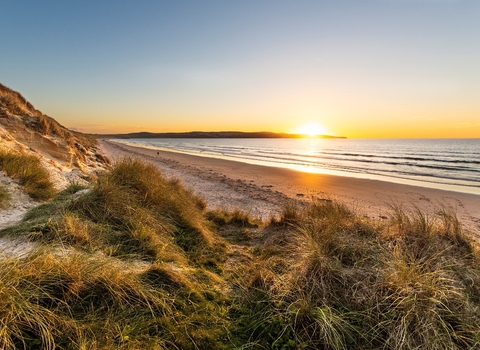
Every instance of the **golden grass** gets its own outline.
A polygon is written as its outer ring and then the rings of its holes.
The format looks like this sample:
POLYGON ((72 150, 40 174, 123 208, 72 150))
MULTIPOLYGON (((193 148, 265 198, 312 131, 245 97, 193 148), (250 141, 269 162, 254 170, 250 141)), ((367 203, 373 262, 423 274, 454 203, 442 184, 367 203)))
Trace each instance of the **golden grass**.
POLYGON ((40 115, 41 113, 34 108, 22 95, 1 84, 0 85, 0 106, 6 108, 10 113, 18 115, 40 115))
MULTIPOLYGON (((340 203, 332 201, 314 201, 309 207, 301 209, 287 208, 282 221, 288 223, 289 235, 277 230, 269 232, 280 237, 276 240, 270 237, 264 243, 270 253, 263 255, 263 270, 252 283, 246 302, 252 311, 246 315, 248 328, 256 345, 281 349, 314 348, 337 349, 413 349, 455 349, 474 348, 480 345, 480 312, 478 279, 480 275, 478 255, 470 242, 463 233, 457 218, 452 211, 442 208, 436 217, 428 217, 414 207, 409 211, 394 205, 389 225, 382 225, 360 218, 340 203), (271 246, 276 244, 280 246, 276 249, 271 246)), ((273 221, 270 227, 278 227, 278 221, 273 221)))
POLYGON ((205 211, 205 203, 176 181, 164 178, 152 164, 129 158, 116 163, 95 181, 85 194, 74 194, 82 188, 73 184, 49 203, 32 210, 21 225, 3 232, 13 235, 25 235, 48 247, 24 258, 3 258, 0 268, 0 347, 15 348, 158 349, 472 349, 480 347, 480 262, 478 254, 451 208, 439 208, 437 215, 428 216, 414 207, 408 209, 394 204, 389 222, 373 222, 357 215, 338 201, 315 200, 309 205, 288 205, 281 216, 266 223, 255 222, 244 212, 205 211))
POLYGON ((147 258, 166 261, 173 258, 179 254, 186 254, 193 259, 197 258, 201 260, 203 255, 212 253, 214 244, 220 249, 222 243, 215 236, 203 214, 205 203, 182 186, 178 181, 165 179, 154 166, 140 160, 127 158, 113 165, 110 171, 99 177, 90 192, 68 206, 70 211, 91 222, 100 232, 95 233, 100 239, 107 240, 109 245, 117 244, 119 249, 126 254, 139 254, 147 258), (111 234, 105 235, 100 228, 106 228, 111 234))
MULTIPOLYGON (((201 348, 224 349, 230 323, 227 318, 229 300, 226 282, 215 273, 221 271, 226 247, 222 239, 212 231, 211 224, 204 216, 204 202, 187 190, 177 181, 166 180, 154 167, 141 161, 126 159, 115 164, 92 185, 87 192, 79 196, 74 193, 82 188, 73 184, 49 203, 36 208, 27 214, 25 221, 16 227, 6 230, 6 234, 23 235, 52 248, 48 264, 39 258, 22 262, 28 265, 23 271, 39 269, 36 279, 28 283, 38 287, 34 293, 43 294, 49 300, 45 310, 61 316, 69 314, 77 335, 65 341, 80 344, 86 348, 175 348, 190 349, 201 348), (43 290, 45 283, 53 289, 43 290), (57 256, 57 251, 64 252, 57 256)), ((32 341, 45 343, 48 335, 55 343, 55 347, 62 347, 62 336, 53 328, 66 329, 60 324, 62 319, 52 319, 53 324, 45 327, 52 330, 44 336, 38 332, 32 335, 32 341)))
POLYGON ((172 302, 162 291, 145 288, 136 274, 132 273, 123 265, 98 256, 90 256, 69 251, 40 250, 23 259, 4 258, 0 267, 0 321, 1 325, 0 342, 2 348, 41 348, 46 349, 69 348, 95 348, 99 345, 111 342, 104 335, 114 338, 118 336, 117 330, 108 328, 108 322, 119 315, 133 314, 162 315, 170 310, 172 302))
POLYGON ((34 156, 22 154, 17 152, 0 150, 0 169, 6 172, 8 176, 18 180, 25 190, 33 199, 44 200, 51 199, 56 192, 53 183, 51 182, 49 173, 41 164, 40 160, 34 156))
POLYGON ((8 205, 11 199, 11 196, 7 189, 2 185, 0 185, 0 208, 6 208, 8 205))

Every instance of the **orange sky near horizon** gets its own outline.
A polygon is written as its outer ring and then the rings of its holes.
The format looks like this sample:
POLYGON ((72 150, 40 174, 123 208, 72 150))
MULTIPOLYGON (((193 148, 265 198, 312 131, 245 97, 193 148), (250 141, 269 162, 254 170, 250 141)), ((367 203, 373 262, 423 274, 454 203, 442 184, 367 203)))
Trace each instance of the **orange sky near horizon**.
POLYGON ((245 131, 249 132, 262 131, 297 133, 299 128, 308 123, 316 123, 323 127, 325 134, 350 138, 480 138, 480 120, 475 113, 463 114, 461 118, 447 113, 429 113, 424 116, 397 112, 387 113, 377 116, 364 116, 351 112, 351 115, 329 116, 316 117, 307 113, 290 116, 286 113, 265 117, 260 115, 248 116, 226 114, 217 116, 194 115, 161 117, 150 117, 147 122, 132 124, 132 118, 128 115, 122 117, 116 116, 117 123, 108 125, 83 125, 79 123, 75 125, 65 125, 82 132, 103 134, 114 133, 126 133, 146 131, 151 132, 223 131, 245 131))
MULTIPOLYGON (((413 116, 410 121, 398 126, 392 126, 389 122, 371 124, 359 123, 358 124, 352 123, 345 126, 339 125, 337 126, 332 123, 324 123, 326 132, 321 134, 337 136, 343 136, 349 138, 480 138, 480 124, 475 122, 469 123, 456 123, 448 120, 444 121, 440 120, 435 124, 427 122, 417 122, 413 116)), ((66 126, 75 130, 86 133, 97 134, 116 134, 140 132, 178 132, 201 131, 240 131, 249 132, 268 131, 282 133, 300 133, 297 129, 309 121, 318 122, 314 119, 302 121, 297 125, 283 128, 278 125, 272 126, 236 126, 235 124, 220 127, 213 125, 209 127, 202 123, 195 123, 188 127, 184 125, 164 124, 158 127, 150 125, 130 125, 127 123, 123 125, 75 126, 66 126)))

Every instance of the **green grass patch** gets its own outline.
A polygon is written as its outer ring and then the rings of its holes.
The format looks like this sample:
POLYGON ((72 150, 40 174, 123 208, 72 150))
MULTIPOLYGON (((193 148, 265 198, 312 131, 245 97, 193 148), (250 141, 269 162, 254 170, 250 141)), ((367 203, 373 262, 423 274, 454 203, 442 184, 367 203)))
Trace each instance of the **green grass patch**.
POLYGON ((49 173, 41 164, 39 159, 32 155, 27 155, 11 151, 2 151, 0 153, 0 169, 6 172, 9 177, 17 179, 26 192, 34 199, 45 201, 50 199, 55 195, 56 191, 53 183, 51 182, 49 173))

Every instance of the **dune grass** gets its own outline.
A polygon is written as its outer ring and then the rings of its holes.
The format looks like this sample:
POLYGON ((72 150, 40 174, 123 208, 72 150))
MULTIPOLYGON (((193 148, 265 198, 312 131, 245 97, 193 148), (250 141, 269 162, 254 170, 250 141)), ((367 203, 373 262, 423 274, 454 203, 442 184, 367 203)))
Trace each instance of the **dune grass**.
POLYGON ((22 95, 1 84, 0 85, 0 107, 6 108, 10 113, 18 115, 40 115, 41 113, 34 108, 22 95))
MULTIPOLYGON (((117 250, 117 254, 135 255, 144 259, 156 261, 168 261, 185 255, 199 263, 212 258, 221 252, 223 244, 214 234, 203 214, 206 203, 186 189, 176 180, 166 180, 153 165, 134 159, 126 159, 112 167, 111 171, 100 176, 90 192, 68 206, 68 215, 64 218, 71 223, 76 221, 91 227, 90 233, 95 237, 95 241, 101 241, 117 250)), ((62 230, 61 223, 59 232, 69 233, 73 230, 62 230)))
POLYGON ((56 191, 54 186, 50 179, 49 173, 41 164, 39 159, 32 155, 27 155, 11 151, 0 150, 0 169, 6 172, 8 176, 18 180, 28 194, 34 199, 45 201, 50 199, 55 195, 56 191))
POLYGON ((478 253, 461 231, 456 216, 450 211, 444 210, 435 218, 428 218, 415 207, 411 213, 396 205, 389 225, 382 225, 362 219, 337 202, 317 202, 292 216, 292 208, 287 208, 288 216, 296 221, 290 221, 290 230, 285 242, 285 234, 272 233, 280 237, 277 242, 270 237, 266 242, 266 251, 273 252, 263 256, 263 269, 252 283, 247 299, 252 312, 246 315, 245 331, 252 334, 251 341, 261 346, 279 349, 315 348, 336 349, 414 349, 472 349, 480 346, 480 306, 478 297, 480 270, 478 253), (269 246, 280 245, 276 250, 269 246))
MULTIPOLYGON (((11 259, 10 265, 20 264, 17 274, 5 277, 6 281, 13 279, 23 280, 32 290, 24 291, 15 285, 9 289, 0 289, 24 310, 42 299, 41 308, 33 308, 34 317, 46 320, 48 312, 56 316, 38 330, 24 327, 26 320, 9 318, 9 331, 4 333, 4 343, 19 346, 19 339, 26 339, 26 349, 35 343, 47 348, 68 348, 66 344, 75 344, 73 348, 100 349, 109 348, 194 349, 198 348, 219 349, 230 349, 228 311, 231 300, 225 280, 218 275, 222 270, 226 243, 212 229, 212 224, 204 216, 205 203, 182 186, 178 181, 165 179, 152 165, 135 159, 126 159, 113 165, 109 171, 99 177, 85 193, 78 195, 81 186, 73 184, 51 201, 32 210, 18 226, 7 229, 2 233, 16 236, 23 235, 51 250, 38 252, 21 261, 11 259), (35 277, 34 270, 40 271, 35 277)), ((37 324, 39 320, 27 321, 37 324)))
POLYGON ((22 224, 4 231, 3 235, 23 235, 43 247, 22 258, 3 257, 0 266, 0 348, 161 349, 472 349, 480 347, 480 268, 478 251, 467 237, 453 210, 441 207, 432 218, 414 207, 409 209, 393 204, 390 220, 378 223, 357 215, 338 201, 314 200, 308 205, 289 204, 280 218, 262 224, 241 211, 205 211, 205 203, 175 180, 165 179, 152 164, 135 159, 125 159, 114 164, 85 191, 83 187, 73 184, 51 201, 30 211, 22 224))
POLYGON ((80 253, 69 252, 62 255, 52 250, 38 250, 24 259, 4 259, 0 267, 1 285, 0 320, 2 327, 0 342, 2 348, 91 348, 103 343, 113 345, 125 342, 127 334, 122 329, 145 326, 136 323, 143 318, 155 315, 160 317, 169 312, 172 306, 172 300, 161 290, 145 287, 138 275, 129 271, 128 266, 119 264, 104 257, 94 257, 80 253), (133 326, 128 315, 137 317, 133 326), (103 339, 98 338, 97 334, 104 334, 103 339), (114 321, 116 326, 111 327, 114 321))
POLYGON ((7 189, 2 185, 0 185, 0 208, 4 208, 7 207, 11 199, 11 196, 7 189))

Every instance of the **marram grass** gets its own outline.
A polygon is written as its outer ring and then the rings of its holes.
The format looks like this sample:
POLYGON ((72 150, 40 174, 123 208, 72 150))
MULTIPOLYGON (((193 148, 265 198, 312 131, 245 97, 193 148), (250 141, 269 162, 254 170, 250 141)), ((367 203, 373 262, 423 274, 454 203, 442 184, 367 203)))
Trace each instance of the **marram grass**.
POLYGON ((417 209, 393 205, 390 220, 378 223, 357 215, 339 202, 314 200, 307 206, 289 205, 281 216, 266 223, 254 221, 241 210, 205 212, 205 203, 177 181, 164 178, 153 165, 136 159, 123 159, 98 178, 85 193, 75 194, 82 188, 73 185, 46 204, 32 210, 19 226, 2 231, 4 235, 22 235, 37 242, 39 249, 23 257, 0 257, 0 348, 41 349, 357 349, 474 349, 480 347, 480 271, 478 250, 468 238, 454 212, 448 208, 439 208, 435 216, 428 216, 417 209))
POLYGON ((8 176, 18 180, 21 186, 24 188, 25 192, 35 199, 43 201, 51 199, 55 195, 56 191, 54 186, 50 179, 50 176, 48 172, 41 164, 40 160, 36 156, 22 154, 18 152, 10 151, 0 150, 0 170, 5 171, 8 176))
POLYGON ((5 186, 1 185, 0 186, 0 209, 2 208, 6 208, 8 205, 11 199, 11 196, 5 186))
POLYGON ((478 253, 472 244, 459 229, 458 221, 451 211, 442 210, 437 217, 427 218, 415 208, 411 213, 397 206, 388 225, 372 222, 355 215, 344 206, 336 202, 315 201, 308 207, 294 212, 288 206, 289 234, 279 231, 277 222, 273 222, 270 233, 280 237, 278 241, 269 237, 265 242, 268 254, 263 256, 263 271, 259 272, 245 300, 252 311, 245 315, 244 330, 252 335, 250 340, 260 347, 281 349, 473 349, 480 346, 480 313, 479 284, 480 270, 478 253), (279 248, 270 247, 281 243, 279 248))

